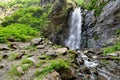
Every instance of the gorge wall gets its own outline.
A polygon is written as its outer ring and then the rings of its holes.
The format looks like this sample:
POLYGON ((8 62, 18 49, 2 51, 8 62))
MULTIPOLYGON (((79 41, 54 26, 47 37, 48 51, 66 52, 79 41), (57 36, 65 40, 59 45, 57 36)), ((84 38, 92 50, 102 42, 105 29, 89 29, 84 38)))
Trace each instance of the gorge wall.
MULTIPOLYGON (((107 2, 105 6, 102 9, 99 15, 97 17, 94 10, 89 10, 85 9, 81 10, 83 11, 83 19, 82 36, 82 48, 86 48, 101 49, 101 48, 109 46, 115 43, 119 40, 120 40, 120 35, 119 37, 120 31, 120 0, 99 0, 96 5, 99 7, 100 3, 105 2, 107 2)), ((49 4, 49 5, 52 4, 51 11, 49 15, 49 20, 48 25, 45 31, 44 32, 44 36, 51 40, 51 41, 55 43, 64 45, 64 42, 67 37, 69 32, 68 31, 69 27, 68 24, 68 20, 71 14, 71 11, 77 6, 75 1, 73 0, 41 0, 41 6, 44 7, 49 4)), ((85 0, 87 1, 89 0, 85 0)))
POLYGON ((109 46, 113 44, 119 40, 120 40, 119 31, 120 33, 120 0, 113 0, 109 1, 106 5, 107 6, 104 6, 99 16, 97 17, 94 16, 94 11, 89 11, 85 10, 84 13, 85 14, 84 18, 83 33, 83 43, 85 43, 81 46, 85 47, 97 49, 101 49, 101 48, 109 46))
POLYGON ((44 7, 48 5, 52 5, 51 8, 51 12, 49 14, 49 20, 48 25, 45 31, 44 32, 44 36, 51 40, 53 42, 57 44, 61 44, 64 45, 65 38, 68 32, 67 33, 68 27, 68 23, 67 25, 69 16, 71 10, 75 7, 76 7, 76 3, 74 1, 70 0, 41 0, 40 4, 43 8, 44 7))

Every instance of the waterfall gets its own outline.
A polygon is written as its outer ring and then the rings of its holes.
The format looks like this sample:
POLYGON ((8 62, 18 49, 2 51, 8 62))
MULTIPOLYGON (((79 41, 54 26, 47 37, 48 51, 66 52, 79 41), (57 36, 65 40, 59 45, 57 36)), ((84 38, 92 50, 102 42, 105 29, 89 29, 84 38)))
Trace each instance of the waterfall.
POLYGON ((76 8, 73 12, 71 16, 69 21, 69 25, 70 29, 68 39, 66 39, 65 44, 66 46, 73 50, 80 49, 81 35, 82 21, 82 19, 81 8, 76 8))

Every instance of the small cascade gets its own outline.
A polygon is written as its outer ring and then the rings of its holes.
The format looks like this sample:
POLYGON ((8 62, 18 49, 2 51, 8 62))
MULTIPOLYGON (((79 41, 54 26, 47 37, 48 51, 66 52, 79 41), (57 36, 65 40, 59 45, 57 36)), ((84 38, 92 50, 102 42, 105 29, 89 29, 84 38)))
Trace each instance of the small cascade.
POLYGON ((82 19, 81 8, 76 8, 73 12, 69 21, 69 25, 70 29, 68 39, 66 39, 65 44, 66 46, 73 50, 80 49, 81 35, 82 23, 82 19))
MULTIPOLYGON (((103 56, 99 56, 93 52, 94 53, 91 53, 87 52, 87 53, 80 51, 81 49, 80 44, 81 46, 81 41, 82 25, 82 17, 81 8, 79 7, 80 8, 76 8, 73 12, 69 20, 69 33, 68 37, 65 41, 65 45, 71 49, 72 50, 76 50, 78 54, 78 58, 77 56, 76 61, 79 67, 77 70, 77 79, 74 80, 120 80, 120 77, 118 75, 120 74, 116 73, 118 74, 113 74, 111 71, 111 67, 107 66, 105 66, 103 65, 105 64, 100 62, 104 62, 97 57, 101 57, 103 56), (103 69, 104 68, 106 69, 103 69)), ((115 68, 112 69, 115 70, 115 68)), ((118 66, 117 68, 119 68, 118 66)))

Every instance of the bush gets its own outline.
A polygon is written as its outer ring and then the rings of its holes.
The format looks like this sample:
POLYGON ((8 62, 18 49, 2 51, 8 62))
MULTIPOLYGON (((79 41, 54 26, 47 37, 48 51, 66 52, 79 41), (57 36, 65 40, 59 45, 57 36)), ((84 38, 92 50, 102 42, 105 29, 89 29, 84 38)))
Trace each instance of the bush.
POLYGON ((33 38, 38 36, 38 31, 32 28, 27 25, 21 24, 12 24, 6 27, 0 27, 0 43, 2 43, 7 42, 9 38, 13 38, 17 41, 24 41, 22 42, 27 41, 33 38))
POLYGON ((23 7, 28 7, 32 5, 39 5, 40 0, 9 0, 11 1, 6 2, 8 3, 0 1, 0 7, 9 8, 17 4, 23 4, 25 6, 23 7))
POLYGON ((40 7, 28 7, 30 8, 21 9, 15 12, 10 16, 6 17, 4 22, 2 24, 4 27, 9 25, 13 23, 16 23, 25 24, 38 29, 41 29, 46 26, 47 22, 47 13, 43 12, 42 8, 40 7))
POLYGON ((107 54, 115 52, 120 50, 120 42, 118 42, 112 46, 104 48, 103 50, 104 54, 107 54))

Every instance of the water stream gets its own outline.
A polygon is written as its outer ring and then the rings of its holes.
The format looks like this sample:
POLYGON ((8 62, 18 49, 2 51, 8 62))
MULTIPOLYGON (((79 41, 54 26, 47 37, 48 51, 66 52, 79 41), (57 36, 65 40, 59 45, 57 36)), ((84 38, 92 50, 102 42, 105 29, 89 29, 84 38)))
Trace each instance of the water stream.
POLYGON ((65 44, 66 46, 73 50, 80 49, 81 36, 82 22, 82 17, 81 8, 76 8, 73 12, 69 21, 69 28, 70 26, 69 36, 67 40, 66 38, 65 44))
MULTIPOLYGON (((87 57, 89 56, 87 56, 82 52, 80 50, 81 40, 82 26, 82 17, 81 8, 79 8, 81 7, 77 8, 73 11, 69 21, 69 29, 70 27, 69 31, 69 35, 67 39, 65 41, 65 45, 71 49, 72 50, 79 50, 77 51, 79 56, 79 57, 75 59, 79 59, 77 60, 78 62, 80 58, 83 60, 84 64, 83 66, 85 66, 90 70, 90 78, 88 79, 82 79, 85 80, 98 80, 97 77, 98 76, 101 76, 107 78, 105 79, 102 78, 100 79, 99 80, 109 80, 117 79, 119 78, 113 78, 112 74, 111 74, 108 72, 104 70, 97 67, 99 65, 100 65, 98 60, 92 60, 92 61, 87 57), (98 72, 98 75, 96 76, 94 73, 92 73, 95 68, 98 72)), ((79 64, 78 66, 81 67, 82 65, 79 64)), ((85 75, 87 75, 83 73, 83 74, 81 73, 79 74, 85 75)), ((82 80, 81 78, 80 80, 82 80)))

